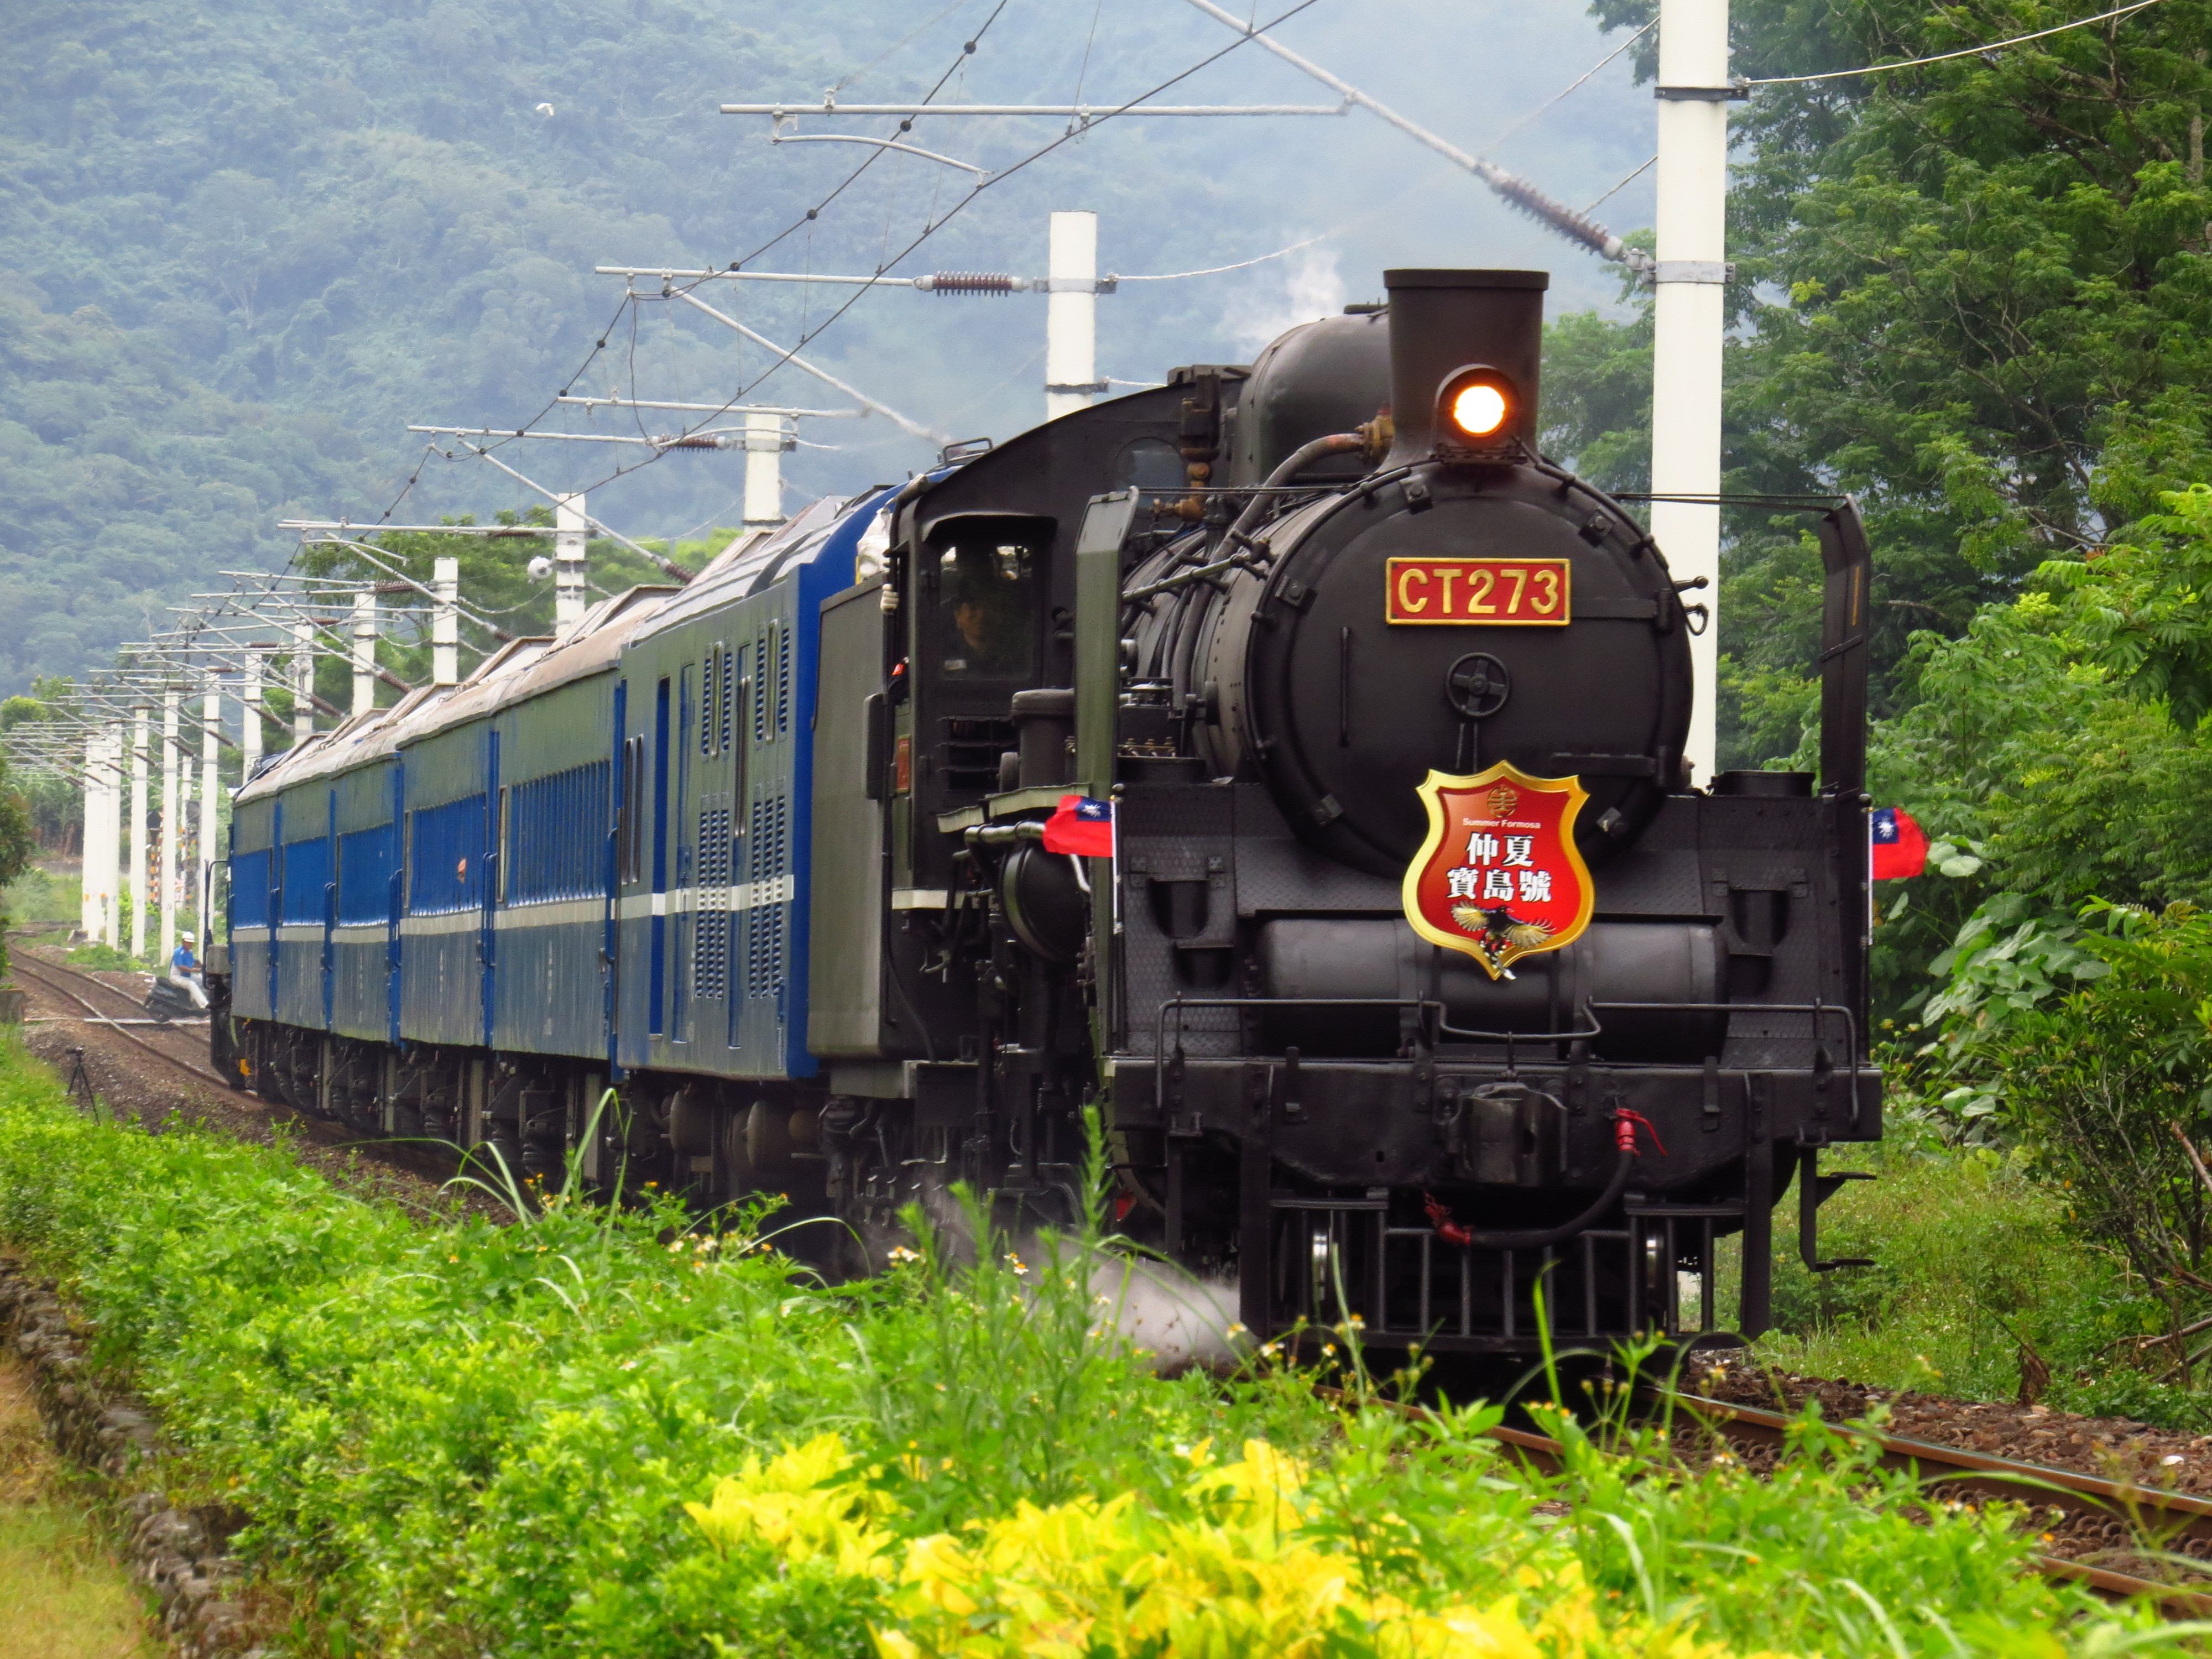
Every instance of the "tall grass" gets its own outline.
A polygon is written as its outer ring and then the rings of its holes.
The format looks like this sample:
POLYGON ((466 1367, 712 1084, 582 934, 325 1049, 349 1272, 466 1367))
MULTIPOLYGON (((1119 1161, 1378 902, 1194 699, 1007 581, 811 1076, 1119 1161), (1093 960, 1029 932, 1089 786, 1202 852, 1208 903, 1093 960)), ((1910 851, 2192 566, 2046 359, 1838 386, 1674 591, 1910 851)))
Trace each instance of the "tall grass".
MULTIPOLYGON (((1801 1263, 1795 1194, 1776 1212, 1775 1333, 1757 1345, 1761 1358, 1795 1372, 1976 1400, 2016 1399, 2024 1373, 2048 1372, 2044 1401, 2063 1409, 2130 1416, 2197 1432, 2212 1427, 2212 1396, 2128 1363, 2136 1339, 2165 1328, 2165 1310, 2133 1279, 2118 1253, 2101 1248, 2075 1227, 2064 1191, 2031 1179, 2017 1156, 1991 1147, 1947 1146, 1905 1121, 1882 1146, 1832 1150, 1823 1168, 1863 1170, 1876 1178, 1844 1185, 1821 1210, 1821 1254, 1873 1258, 1875 1266, 1814 1275, 1801 1263)), ((1733 1307, 1735 1250, 1723 1257, 1723 1305, 1733 1307)))
POLYGON ((1931 1508, 1818 1428, 1782 1480, 1648 1479, 1649 1446, 1613 1446, 1561 1420, 1574 1450, 1565 1475, 1540 1478, 1507 1460, 1480 1411, 1425 1425, 1333 1408, 1290 1371, 1163 1381, 1101 1330, 1093 1234, 949 1252, 932 1242, 874 1282, 829 1286, 775 1248, 775 1215, 742 1212, 714 1234, 669 1200, 613 1212, 556 1194, 516 1224, 427 1224, 335 1189, 282 1154, 187 1130, 153 1138, 71 1113, 49 1077, 14 1048, 0 1051, 0 1240, 59 1275, 99 1328, 95 1356, 160 1406, 196 1497, 232 1502, 252 1518, 240 1546, 294 1591, 293 1651, 587 1656, 1152 1654, 1352 1655, 2083 1652, 2172 1644, 2150 1625, 2035 1579, 2001 1518, 1931 1508))
POLYGON ((156 1644, 149 1638, 149 1607, 108 1552, 82 1490, 70 1480, 46 1446, 28 1373, 11 1359, 0 1362, 0 1607, 6 1613, 0 1649, 10 1659, 149 1659, 156 1644))

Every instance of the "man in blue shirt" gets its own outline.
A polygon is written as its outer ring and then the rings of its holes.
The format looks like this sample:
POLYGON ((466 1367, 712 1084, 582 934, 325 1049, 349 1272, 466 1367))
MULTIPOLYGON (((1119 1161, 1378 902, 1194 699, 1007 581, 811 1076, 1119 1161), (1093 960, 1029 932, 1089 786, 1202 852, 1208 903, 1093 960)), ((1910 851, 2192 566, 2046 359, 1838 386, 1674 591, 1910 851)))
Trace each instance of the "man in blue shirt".
POLYGON ((195 1016, 206 1011, 209 1006, 198 974, 198 966, 192 949, 193 935, 185 933, 170 957, 168 974, 155 982, 146 1003, 147 1010, 158 1021, 166 1023, 169 1018, 195 1016))

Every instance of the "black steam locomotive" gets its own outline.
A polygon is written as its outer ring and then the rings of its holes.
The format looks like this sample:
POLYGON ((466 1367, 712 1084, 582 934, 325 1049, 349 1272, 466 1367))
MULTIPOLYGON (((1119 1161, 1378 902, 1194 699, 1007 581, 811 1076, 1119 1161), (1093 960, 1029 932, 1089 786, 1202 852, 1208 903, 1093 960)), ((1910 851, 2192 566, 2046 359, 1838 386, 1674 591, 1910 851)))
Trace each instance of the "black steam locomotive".
POLYGON ((388 1133, 446 1132, 542 1170, 574 1146, 595 1178, 673 1179, 714 1200, 765 1186, 842 1219, 850 1266, 894 1243, 902 1207, 968 1183, 1009 1226, 1070 1221, 1081 1206, 1086 1108, 1103 1124, 1121 1229, 1224 1287, 1255 1335, 1358 1318, 1369 1344, 1509 1357, 1559 1340, 1714 1332, 1717 1243, 1741 1235, 1741 1332, 1768 1323, 1771 1209, 1795 1177, 1807 1261, 1816 1263, 1820 1148, 1880 1135, 1881 1082, 1866 1055, 1867 842, 1863 770, 1868 550, 1848 501, 1802 503, 1826 561, 1820 773, 1728 772, 1694 789, 1684 763, 1695 623, 1656 545, 1617 502, 1536 453, 1541 273, 1390 271, 1388 301, 1291 330, 1249 367, 1198 367, 732 548, 688 588, 622 595, 565 640, 509 649, 457 690, 422 693, 297 750, 240 793, 218 1041, 262 1089, 388 1133), (587 1107, 611 1084, 621 1108, 597 1121, 587 1107))

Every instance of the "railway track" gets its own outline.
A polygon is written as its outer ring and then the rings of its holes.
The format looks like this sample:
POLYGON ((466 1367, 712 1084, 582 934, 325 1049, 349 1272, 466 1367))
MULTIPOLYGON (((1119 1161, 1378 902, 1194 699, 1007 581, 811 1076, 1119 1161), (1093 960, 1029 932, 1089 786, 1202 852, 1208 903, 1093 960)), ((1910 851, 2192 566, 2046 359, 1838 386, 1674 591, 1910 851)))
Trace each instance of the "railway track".
MULTIPOLYGON (((2017 1502, 2064 1516, 2064 1525, 2102 1534, 2115 1547, 2108 1553, 2134 1559, 2143 1553, 2185 1554, 2202 1559, 2212 1577, 2212 1501, 1884 1433, 1863 1425, 1849 1425, 1844 1431, 1875 1440, 1882 1467, 1909 1471, 1928 1484, 1931 1494, 2017 1502)), ((1643 1401, 1644 1420, 1668 1410, 1740 1453, 1778 1454, 1794 1419, 1764 1409, 1679 1394, 1660 1394, 1643 1401)), ((2172 1620, 2212 1618, 2212 1591, 2177 1585, 2061 1555, 2039 1553, 2030 1559, 2045 1577, 2078 1582, 2108 1600, 2148 1600, 2172 1620)), ((1487 1431, 1515 1457, 1541 1473, 1556 1474, 1565 1467, 1565 1447, 1554 1437, 1501 1425, 1487 1431)), ((1364 1402, 1405 1415, 1428 1418, 1425 1407, 1370 1399, 1364 1402)), ((1316 1392, 1347 1407, 1363 1403, 1341 1390, 1322 1388, 1316 1392)))
MULTIPOLYGON (((1911 1472, 1942 1494, 2023 1503, 2051 1513, 2059 1528, 2102 1540, 2106 1547, 2092 1553, 2135 1559, 2145 1553, 2189 1556, 2212 1577, 2212 1502, 2193 1496, 1889 1434, 1863 1425, 1853 1425, 1846 1431, 1875 1441, 1882 1467, 1911 1472)), ((2039 1553, 2034 1564, 2045 1576, 2081 1581, 2101 1595, 2118 1599, 2148 1597, 2174 1619, 2212 1617, 2212 1592, 2179 1586, 2066 1556, 2039 1553)), ((1672 1410, 1741 1450, 1771 1455, 1783 1446, 1792 1419, 1780 1413, 1688 1395, 1671 1394, 1655 1398, 1654 1406, 1672 1410)))
POLYGON ((229 1090, 235 1085, 210 1069, 184 1060, 162 1049, 118 1022, 117 1016, 105 1014, 89 1000, 65 982, 64 978, 75 980, 115 1000, 130 1004, 135 1015, 141 1012, 137 1004, 125 993, 94 978, 18 951, 13 957, 11 967, 48 991, 76 1003, 107 1030, 166 1065, 191 1074, 195 1079, 229 1090))
MULTIPOLYGON (((428 1214, 437 1208, 431 1195, 441 1189, 462 1165, 459 1149, 434 1149, 423 1145, 362 1136, 339 1121, 261 1098, 210 1067, 167 1051, 161 1039, 201 1046, 206 1026, 179 1024, 141 1034, 102 1011, 102 1003, 143 1013, 131 993, 45 957, 16 949, 11 963, 41 995, 85 1011, 76 1018, 83 1027, 119 1037, 175 1074, 220 1091, 220 1101, 201 1101, 200 1107, 216 1115, 209 1121, 227 1132, 255 1139, 268 1125, 284 1125, 299 1136, 301 1154, 341 1184, 365 1184, 379 1196, 428 1214), (359 1177, 343 1160, 363 1153, 384 1172, 374 1177, 359 1177)), ((486 1200, 484 1212, 501 1219, 507 1215, 504 1206, 486 1200)), ((111 1053, 109 1063, 137 1062, 118 1053, 111 1053)), ((149 1074, 138 1073, 141 1086, 150 1081, 149 1074)), ((20 944, 21 932, 9 930, 20 944)))

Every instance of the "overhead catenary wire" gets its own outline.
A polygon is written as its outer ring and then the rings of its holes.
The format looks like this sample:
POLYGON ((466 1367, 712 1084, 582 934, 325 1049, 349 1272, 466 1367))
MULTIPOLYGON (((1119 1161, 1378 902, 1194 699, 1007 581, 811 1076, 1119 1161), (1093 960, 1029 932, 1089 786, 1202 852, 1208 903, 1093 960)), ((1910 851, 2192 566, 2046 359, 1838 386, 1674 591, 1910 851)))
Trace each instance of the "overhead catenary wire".
POLYGON ((937 24, 971 3, 973 0, 953 0, 953 3, 860 66, 849 71, 826 90, 825 97, 830 97, 878 65, 937 24))
POLYGON ((1656 154, 1646 160, 1589 204, 1583 210, 1586 213, 1594 210, 1655 166, 1658 158, 1656 154))
MULTIPOLYGON (((884 262, 885 270, 894 267, 963 213, 964 210, 986 191, 994 187, 1054 152, 1078 135, 1072 133, 1062 133, 1006 168, 979 182, 939 216, 933 216, 896 254, 884 262)), ((856 289, 852 297, 838 307, 819 323, 802 335, 794 345, 782 351, 776 360, 737 392, 726 404, 717 406, 714 413, 719 414, 734 407, 769 376, 793 362, 798 351, 818 337, 838 321, 870 289, 864 287, 856 289)), ((1200 71, 1258 36, 1241 33, 1238 39, 1120 105, 1102 112, 1091 126, 1128 112, 1200 71)), ((653 453, 633 464, 617 466, 594 482, 580 487, 577 493, 588 493, 599 490, 617 479, 658 462, 668 451, 658 448, 653 453)), ((645 298, 683 299, 702 310, 713 311, 684 289, 678 288, 661 296, 640 295, 633 290, 625 293, 625 304, 631 304, 645 298)), ((1317 3, 1319 0, 1298 0, 1261 27, 1275 27, 1317 3)), ((473 445, 464 446, 471 453, 501 465, 489 451, 514 440, 510 438, 482 447, 473 445)), ((753 258, 782 239, 780 234, 746 258, 753 258)), ((550 497, 553 493, 531 483, 530 487, 550 497)), ((742 331, 750 333, 732 319, 721 318, 742 331)), ((861 395, 840 384, 839 388, 857 398, 861 395)), ((745 261, 732 262, 732 270, 745 261)), ((1000 11, 994 10, 991 16, 995 19, 1000 11)))
POLYGON ((1656 271, 1656 261, 1640 249, 1630 246, 1613 232, 1540 191, 1533 185, 1484 158, 1465 151, 1270 37, 1268 33, 1284 20, 1255 27, 1208 0, 1187 0, 1188 3, 1253 42, 1474 174, 1504 199, 1606 259, 1626 265, 1641 275, 1656 271))
POLYGON ((1913 68, 1966 57, 1978 56, 2124 16, 2157 3, 2160 0, 2133 0, 2130 3, 2088 17, 2006 40, 1895 63, 1871 64, 1859 68, 1800 76, 1753 78, 1741 83, 1747 87, 1804 84, 1913 68))
POLYGON ((1405 190, 1384 202, 1315 235, 1305 238, 1264 255, 1224 265, 1180 272, 1139 275, 1110 274, 1104 281, 1115 283, 1180 280, 1222 274, 1250 268, 1304 249, 1341 234, 1365 222, 1389 214, 1408 198, 1430 189, 1435 173, 1421 177, 1405 190))
MULTIPOLYGON (((821 211, 833 203, 848 186, 860 177, 884 153, 879 149, 874 151, 826 196, 775 235, 738 259, 730 263, 728 269, 734 270, 778 245, 799 227, 817 220, 821 211)), ((524 423, 525 428, 534 427, 555 405, 559 395, 565 395, 588 368, 599 352, 606 349, 607 342, 616 324, 619 323, 625 311, 629 311, 635 325, 635 308, 638 297, 634 292, 626 290, 620 307, 606 326, 603 327, 591 352, 575 371, 565 378, 555 401, 550 401, 535 415, 524 423)), ((963 43, 962 52, 931 88, 927 95, 927 100, 933 100, 957 72, 962 69, 969 57, 974 54, 980 42, 1006 9, 1009 0, 1000 1, 972 37, 963 43)), ((419 479, 422 465, 427 459, 427 454, 418 464, 398 495, 386 508, 383 516, 387 519, 419 479)), ((618 466, 605 477, 586 487, 580 493, 590 493, 638 468, 635 466, 618 466)), ((490 450, 501 447, 513 440, 503 438, 495 443, 484 446, 469 446, 473 453, 483 459, 491 459, 490 450)), ((751 384, 755 386, 783 365, 784 358, 780 358, 762 376, 757 377, 751 384)), ((741 392, 737 398, 719 407, 715 413, 726 413, 745 395, 741 392)), ((802 334, 799 344, 803 346, 820 333, 820 328, 802 334)), ((428 447, 430 452, 446 455, 447 459, 453 458, 434 442, 428 447)), ((821 325, 825 328, 840 316, 847 307, 842 307, 821 325)), ((637 463, 641 466, 659 459, 663 452, 657 451, 648 460, 637 463)), ((672 574, 682 568, 669 562, 663 565, 672 574)), ((634 343, 633 339, 631 390, 635 392, 634 343)), ((987 184, 992 181, 986 179, 982 183, 987 184)), ((886 266, 896 261, 886 261, 886 266)), ((688 580, 687 574, 678 580, 688 580)), ((1305 0, 1305 3, 1312 3, 1312 0, 1305 0)))
MULTIPOLYGON (((884 152, 878 150, 868 156, 822 199, 769 240, 729 264, 735 270, 774 248, 804 226, 818 219, 821 211, 834 203, 839 196, 880 159, 884 152)), ((1000 0, 971 39, 963 43, 961 53, 932 87, 922 102, 932 102, 962 67, 1003 12, 1009 0, 1000 0)))
POLYGON ((1659 26, 1656 16, 1636 31, 1584 73, 1534 109, 1517 119, 1483 146, 1486 150, 1498 148, 1588 82, 1659 26))
MULTIPOLYGON (((1261 256, 1224 265, 1180 272, 1138 275, 1112 274, 1109 279, 1115 282, 1152 282, 1178 280, 1226 273, 1246 269, 1296 252, 1339 234, 1359 221, 1354 220, 1261 256)), ((1373 216, 1361 215, 1362 219, 1373 216)))

